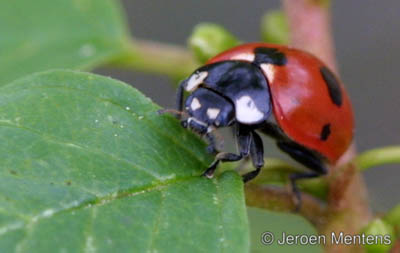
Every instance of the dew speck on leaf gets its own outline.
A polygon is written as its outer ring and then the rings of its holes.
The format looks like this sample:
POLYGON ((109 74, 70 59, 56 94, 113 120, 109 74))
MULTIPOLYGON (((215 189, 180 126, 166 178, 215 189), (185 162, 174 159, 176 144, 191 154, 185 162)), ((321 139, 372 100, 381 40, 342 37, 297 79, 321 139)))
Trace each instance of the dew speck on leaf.
POLYGON ((94 55, 96 50, 94 46, 90 44, 86 44, 82 45, 79 49, 79 55, 83 57, 89 57, 94 55))
POLYGON ((214 194, 213 197, 213 201, 215 205, 216 203, 216 206, 219 202, 217 197, 218 196, 214 194))

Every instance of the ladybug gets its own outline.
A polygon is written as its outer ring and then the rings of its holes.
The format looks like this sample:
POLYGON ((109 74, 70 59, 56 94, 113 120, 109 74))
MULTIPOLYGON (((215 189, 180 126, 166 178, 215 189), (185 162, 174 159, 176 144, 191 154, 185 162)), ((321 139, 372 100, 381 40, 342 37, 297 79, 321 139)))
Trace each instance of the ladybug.
POLYGON ((317 58, 306 52, 285 46, 263 43, 248 43, 230 49, 212 58, 203 66, 199 68, 180 84, 177 94, 177 108, 181 113, 183 108, 188 117, 181 122, 183 127, 191 129, 209 140, 208 150, 216 154, 214 161, 203 175, 211 178, 219 162, 237 161, 250 156, 255 170, 243 175, 243 181, 247 182, 257 176, 264 163, 263 145, 259 133, 263 133, 275 139, 278 147, 295 160, 309 169, 309 171, 290 174, 290 180, 295 196, 300 204, 300 193, 296 185, 296 180, 316 177, 326 174, 328 165, 334 165, 348 148, 353 139, 354 118, 349 97, 342 84, 332 71, 317 58), (238 154, 222 152, 217 152, 213 131, 218 128, 234 126, 239 150, 238 154), (184 91, 189 92, 187 99, 183 101, 184 91))

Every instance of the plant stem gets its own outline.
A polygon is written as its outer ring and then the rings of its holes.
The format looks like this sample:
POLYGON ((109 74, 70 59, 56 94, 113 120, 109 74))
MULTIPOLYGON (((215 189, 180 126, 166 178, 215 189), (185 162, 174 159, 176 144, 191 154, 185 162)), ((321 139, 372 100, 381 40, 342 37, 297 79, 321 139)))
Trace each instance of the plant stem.
POLYGON ((396 163, 400 163, 400 146, 392 146, 390 147, 386 147, 373 149, 365 152, 359 155, 355 160, 355 162, 358 168, 362 171, 363 171, 371 167, 379 166, 380 165, 396 163))
MULTIPOLYGON (((275 188, 269 187, 263 187, 259 185, 253 184, 247 185, 245 191, 246 201, 246 205, 276 211, 294 212, 295 208, 295 202, 293 201, 293 197, 289 190, 275 188)), ((327 213, 326 208, 319 202, 316 199, 305 194, 302 194, 302 205, 301 209, 298 213, 306 218, 318 228, 318 229, 322 229, 326 223, 327 213)))
POLYGON ((289 37, 291 42, 290 44, 294 47, 302 49, 311 53, 317 56, 333 70, 337 72, 334 46, 332 36, 329 5, 325 1, 317 0, 299 0, 295 1, 287 0, 283 0, 283 5, 288 18, 290 33, 289 37))
POLYGON ((153 73, 166 75, 175 79, 180 79, 185 77, 195 70, 198 66, 198 64, 194 59, 190 52, 184 48, 179 46, 137 39, 126 43, 126 48, 125 53, 109 64, 112 66, 123 68, 128 68, 133 70, 153 73))
MULTIPOLYGON (((370 220, 371 216, 368 204, 365 185, 360 175, 358 170, 352 163, 348 163, 347 167, 329 178, 329 186, 328 209, 329 213, 326 225, 318 231, 330 236, 332 232, 350 234, 355 234, 359 233, 362 227, 370 220)), ((334 49, 331 30, 329 7, 326 1, 318 0, 282 0, 284 8, 288 18, 289 26, 291 32, 290 37, 292 46, 308 51, 319 57, 333 70, 338 74, 334 53, 334 49)), ((327 252, 352 252, 363 249, 357 245, 349 246, 335 244, 331 244, 326 247, 327 252)), ((345 163, 353 159, 356 153, 353 145, 342 163, 345 163)))

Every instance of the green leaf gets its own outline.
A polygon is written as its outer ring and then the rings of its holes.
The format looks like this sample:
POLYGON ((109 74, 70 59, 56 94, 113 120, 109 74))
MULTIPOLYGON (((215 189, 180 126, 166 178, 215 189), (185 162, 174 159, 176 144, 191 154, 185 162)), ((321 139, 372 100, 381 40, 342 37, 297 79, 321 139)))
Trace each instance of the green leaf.
POLYGON ((289 44, 289 27, 288 23, 287 18, 284 12, 280 10, 274 10, 266 13, 263 17, 261 21, 261 32, 262 40, 270 43, 285 44, 289 44))
MULTIPOLYGON (((310 243, 303 245, 298 239, 298 243, 294 244, 289 244, 288 242, 281 244, 282 238, 289 238, 289 236, 303 236, 303 238, 311 238, 310 235, 317 237, 318 234, 314 227, 306 220, 300 216, 291 214, 274 212, 256 208, 247 208, 248 212, 251 234, 251 252, 255 253, 258 252, 280 253, 289 252, 307 253, 318 252, 322 252, 322 246, 324 245, 310 243), (262 238, 264 234, 264 243, 269 239, 272 233, 273 239, 272 244, 262 244, 262 238)), ((326 238, 327 242, 330 238, 326 238)))
POLYGON ((223 27, 219 25, 211 23, 201 23, 196 26, 193 31, 188 41, 188 43, 198 61, 202 63, 206 62, 209 59, 217 54, 233 47, 239 45, 240 41, 233 35, 223 27))
POLYGON ((364 152, 357 156, 354 160, 358 168, 362 171, 369 169, 369 168, 388 164, 396 164, 400 163, 400 146, 387 146, 385 147, 375 148, 364 152))
POLYGON ((363 245, 366 251, 366 252, 377 253, 382 252, 387 252, 391 249, 395 239, 395 232, 393 227, 387 222, 380 218, 376 218, 370 222, 362 231, 365 236, 365 244, 363 245))
MULTIPOLYGON (((384 216, 384 220, 391 225, 397 227, 395 228, 400 228, 400 204, 398 204, 394 207, 384 216)), ((395 229, 398 230, 400 229, 395 229)), ((400 232, 400 231, 396 231, 399 232, 400 232)), ((400 236, 399 234, 398 236, 400 236)))
POLYGON ((205 144, 191 133, 181 127, 175 118, 157 113, 158 107, 132 87, 111 79, 90 74, 67 71, 51 71, 33 75, 0 88, 0 252, 153 252, 245 252, 248 247, 248 230, 241 178, 234 171, 227 172, 212 180, 199 176, 213 159, 204 152, 205 144))
POLYGON ((13 1, 0 1, 0 85, 4 85, 13 80, 34 72, 57 68, 89 69, 104 63, 123 52, 123 41, 127 39, 128 33, 118 1, 110 0, 13 0, 13 1))

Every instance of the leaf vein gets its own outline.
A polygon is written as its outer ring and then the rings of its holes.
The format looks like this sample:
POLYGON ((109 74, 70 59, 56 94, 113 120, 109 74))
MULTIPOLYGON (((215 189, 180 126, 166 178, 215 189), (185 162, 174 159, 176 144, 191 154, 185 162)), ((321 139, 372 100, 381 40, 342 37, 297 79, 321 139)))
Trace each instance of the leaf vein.
POLYGON ((215 186, 216 190, 215 198, 215 202, 214 202, 218 210, 220 219, 220 225, 218 225, 217 230, 218 230, 220 234, 220 238, 216 238, 220 241, 217 241, 217 245, 220 245, 220 252, 224 252, 224 248, 223 243, 225 239, 224 229, 223 225, 223 216, 220 199, 219 196, 219 187, 217 181, 217 179, 213 179, 215 180, 212 180, 215 186))
MULTIPOLYGON (((84 94, 95 99, 103 102, 107 102, 115 106, 120 108, 125 112, 131 114, 131 112, 127 111, 124 106, 116 102, 109 98, 107 98, 95 96, 80 89, 75 89, 70 87, 60 86, 43 86, 28 87, 31 89, 47 88, 52 89, 59 89, 72 91, 78 93, 80 94, 78 95, 84 94)), ((167 133, 159 130, 159 128, 154 126, 149 120, 146 120, 154 131, 166 137, 178 146, 187 152, 188 154, 201 163, 206 166, 208 166, 204 161, 200 160, 196 154, 190 149, 184 145, 180 142, 176 141, 176 139, 171 136, 167 133)), ((149 110, 144 112, 146 113, 144 114, 152 113, 156 113, 156 110, 149 110)))
POLYGON ((69 205, 68 207, 62 208, 56 210, 52 210, 52 215, 46 214, 46 210, 31 218, 29 222, 20 222, 9 224, 0 228, 0 236, 4 235, 9 232, 20 229, 28 229, 32 224, 40 222, 43 219, 49 218, 59 214, 74 210, 78 210, 86 208, 92 208, 98 206, 106 205, 112 201, 117 199, 133 197, 146 193, 154 191, 160 191, 165 188, 170 186, 170 185, 193 180, 198 179, 197 177, 189 176, 190 177, 175 178, 157 182, 157 185, 153 184, 150 184, 145 187, 137 188, 126 191, 104 195, 96 198, 97 199, 86 201, 82 201, 81 203, 77 203, 77 201, 73 201, 74 204, 69 205))
POLYGON ((72 148, 81 149, 85 150, 91 153, 103 155, 105 155, 109 157, 113 160, 123 162, 129 165, 134 169, 136 169, 142 171, 147 174, 159 180, 161 179, 161 175, 158 174, 146 169, 141 167, 136 164, 134 164, 130 161, 123 158, 117 156, 113 154, 107 153, 101 150, 86 146, 79 143, 67 142, 56 137, 51 135, 46 134, 36 130, 29 128, 10 123, 0 122, 0 127, 12 127, 27 131, 38 135, 45 138, 47 140, 55 143, 61 145, 72 148))
POLYGON ((155 244, 154 246, 155 241, 155 237, 158 235, 159 231, 159 226, 161 222, 161 215, 163 211, 165 198, 166 198, 165 193, 162 191, 160 191, 161 197, 157 215, 156 220, 153 227, 151 237, 150 237, 151 239, 148 248, 147 252, 153 252, 154 250, 155 244))

